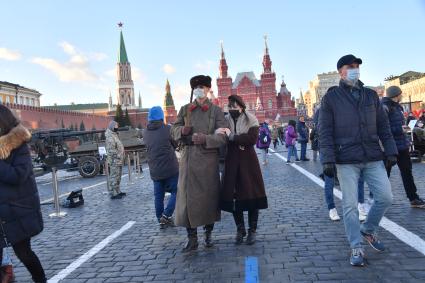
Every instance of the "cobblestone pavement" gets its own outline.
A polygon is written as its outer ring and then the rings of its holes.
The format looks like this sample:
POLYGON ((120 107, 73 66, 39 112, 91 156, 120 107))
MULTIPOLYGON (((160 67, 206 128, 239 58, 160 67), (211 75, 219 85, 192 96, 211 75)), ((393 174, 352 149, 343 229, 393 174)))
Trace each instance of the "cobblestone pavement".
MULTIPOLYGON (((130 221, 135 221, 134 225, 111 242, 59 282, 245 282, 245 261, 248 256, 258 258, 259 282, 425 282, 425 256, 407 245, 383 229, 380 235, 388 248, 385 253, 378 253, 366 246, 367 268, 352 268, 348 262, 349 250, 342 221, 334 223, 329 220, 324 198, 323 189, 292 167, 287 165, 275 155, 271 153, 268 166, 262 168, 269 201, 269 209, 260 212, 258 242, 253 246, 234 246, 233 241, 235 229, 230 213, 222 213, 222 221, 216 224, 214 235, 215 247, 210 249, 200 246, 199 251, 185 256, 180 251, 186 240, 185 230, 181 228, 171 228, 160 230, 154 216, 153 186, 146 170, 142 179, 135 180, 135 184, 127 185, 127 177, 123 178, 123 189, 129 195, 121 200, 111 200, 104 194, 107 186, 103 183, 84 191, 85 205, 74 209, 67 209, 68 215, 61 219, 52 219, 47 216, 54 210, 49 204, 42 207, 45 218, 45 228, 43 233, 33 239, 33 246, 45 268, 48 278, 53 277, 77 259, 130 221)), ((425 210, 411 209, 405 196, 398 170, 394 170, 391 179, 394 195, 394 203, 386 217, 425 240, 425 210)), ((62 181, 60 185, 63 192, 104 182, 104 175, 91 179, 78 178, 62 181)), ((414 174, 420 195, 425 197, 425 164, 414 164, 414 174)), ((31 282, 29 275, 23 266, 14 258, 17 282, 31 282)), ((318 162, 309 161, 297 164, 316 175, 320 172, 321 167, 318 162)), ((39 188, 43 200, 51 197, 50 186, 44 185, 39 188)), ((335 198, 338 210, 342 212, 340 200, 335 198)))

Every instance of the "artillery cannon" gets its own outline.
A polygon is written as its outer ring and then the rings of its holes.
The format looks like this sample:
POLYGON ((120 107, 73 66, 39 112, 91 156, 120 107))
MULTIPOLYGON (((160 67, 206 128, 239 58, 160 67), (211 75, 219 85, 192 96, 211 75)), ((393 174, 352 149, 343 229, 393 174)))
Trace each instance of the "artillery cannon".
MULTIPOLYGON (((77 168, 81 176, 85 178, 91 178, 103 172, 103 162, 99 152, 99 147, 105 147, 104 130, 80 131, 74 131, 66 129, 54 129, 56 130, 38 131, 33 132, 30 144, 31 148, 36 155, 35 162, 41 164, 45 171, 53 167, 60 169, 65 169, 77 168)), ((119 137, 123 144, 126 151, 139 152, 144 156, 145 146, 142 139, 141 130, 125 128, 119 128, 119 137)))

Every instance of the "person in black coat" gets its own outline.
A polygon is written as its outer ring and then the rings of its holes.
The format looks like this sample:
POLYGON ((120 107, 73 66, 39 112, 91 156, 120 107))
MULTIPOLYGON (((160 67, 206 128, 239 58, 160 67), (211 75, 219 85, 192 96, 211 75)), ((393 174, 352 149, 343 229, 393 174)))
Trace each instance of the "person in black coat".
POLYGON ((146 145, 147 149, 148 164, 150 171, 150 175, 154 185, 155 204, 156 216, 161 228, 168 226, 175 226, 172 217, 175 209, 177 189, 179 174, 178 162, 175 151, 176 145, 170 134, 171 125, 164 125, 164 113, 160 106, 155 106, 150 109, 148 117, 149 124, 143 134, 144 141, 146 145), (166 191, 172 193, 164 210, 164 199, 166 191))
MULTIPOLYGON (((386 89, 386 97, 382 98, 383 107, 388 117, 392 133, 398 149, 397 164, 399 168, 403 183, 404 189, 412 207, 417 208, 425 208, 425 203, 418 195, 412 172, 412 164, 409 151, 410 143, 403 129, 404 121, 403 109, 400 104, 399 104, 402 98, 402 90, 397 86, 391 86, 386 89)), ((390 176, 392 167, 386 167, 388 176, 390 176)))
POLYGON ((297 139, 301 146, 300 155, 300 160, 303 161, 309 161, 309 160, 306 156, 307 145, 309 137, 309 130, 305 123, 305 118, 302 116, 301 116, 296 126, 297 127, 298 139, 297 139))
POLYGON ((6 244, 11 245, 16 255, 25 266, 31 274, 34 282, 46 282, 45 272, 38 258, 31 248, 31 238, 40 233, 43 229, 43 223, 38 192, 33 171, 30 153, 27 143, 30 139, 31 135, 28 130, 19 123, 19 121, 7 107, 0 105, 0 220, 1 232, 4 239, 0 241, 0 249, 4 248, 6 244))
POLYGON ((248 211, 248 223, 249 227, 246 242, 249 246, 255 243, 259 213, 259 209, 266 209, 268 206, 264 183, 258 159, 254 146, 258 138, 259 124, 255 116, 245 111, 246 106, 242 98, 237 95, 232 95, 228 97, 229 114, 225 117, 229 121, 230 129, 222 129, 217 130, 226 134, 229 140, 225 164, 225 172, 220 204, 222 211, 232 212, 237 229, 236 233, 235 244, 242 244, 246 233, 244 217, 244 211, 248 211))
POLYGON ((375 250, 383 251, 385 248, 376 235, 379 223, 392 202, 391 184, 388 179, 385 168, 394 165, 397 161, 397 148, 389 124, 388 119, 375 91, 364 87, 363 83, 359 80, 361 59, 350 54, 340 58, 337 64, 337 68, 341 78, 339 86, 327 92, 322 100, 319 117, 319 146, 324 172, 328 177, 334 177, 336 168, 342 192, 345 230, 350 243, 351 251, 350 263, 355 266, 364 266, 364 251, 361 246, 363 237, 375 250), (360 226, 357 206, 358 202, 357 192, 358 180, 362 173, 373 194, 375 201, 371 208, 366 221, 360 226), (386 167, 383 163, 384 151, 386 159, 386 167), (381 143, 385 151, 381 149, 381 143))

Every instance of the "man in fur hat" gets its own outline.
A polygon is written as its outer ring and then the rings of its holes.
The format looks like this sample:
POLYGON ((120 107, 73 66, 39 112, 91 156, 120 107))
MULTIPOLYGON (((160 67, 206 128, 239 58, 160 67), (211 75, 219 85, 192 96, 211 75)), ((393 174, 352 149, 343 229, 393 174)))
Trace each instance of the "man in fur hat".
POLYGON ((213 247, 211 236, 215 221, 220 220, 219 195, 220 180, 219 175, 219 147, 226 143, 226 136, 221 133, 216 133, 216 129, 229 127, 221 108, 211 103, 207 96, 211 87, 211 77, 202 75, 191 78, 190 83, 192 89, 191 102, 180 109, 177 119, 172 128, 172 137, 180 143, 181 150, 180 171, 178 186, 177 200, 175 212, 175 225, 186 227, 188 235, 188 242, 182 252, 189 252, 198 248, 197 227, 204 226, 206 247, 213 247), (194 95, 195 101, 191 103, 194 95))

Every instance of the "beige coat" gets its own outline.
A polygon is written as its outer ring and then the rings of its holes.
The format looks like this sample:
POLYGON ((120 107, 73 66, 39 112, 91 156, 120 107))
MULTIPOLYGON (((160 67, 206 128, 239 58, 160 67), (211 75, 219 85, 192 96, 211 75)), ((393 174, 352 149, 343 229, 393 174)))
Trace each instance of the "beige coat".
POLYGON ((208 100, 203 104, 208 106, 208 110, 204 111, 199 106, 187 115, 193 104, 197 104, 197 102, 183 106, 180 110, 176 121, 172 128, 172 136, 178 142, 181 138, 181 131, 185 124, 185 118, 189 117, 188 124, 193 127, 193 133, 203 133, 207 135, 205 145, 200 145, 182 146, 181 151, 181 158, 179 166, 179 178, 176 207, 175 212, 175 225, 192 228, 213 223, 220 220, 220 210, 219 206, 220 188, 219 171, 218 167, 219 163, 219 147, 225 144, 227 139, 223 134, 215 134, 215 130, 219 128, 228 128, 229 126, 221 109, 208 100))

